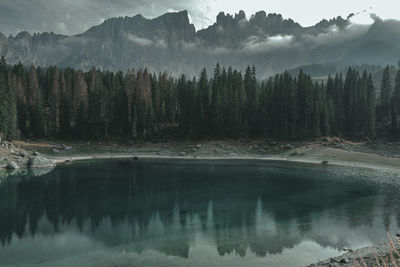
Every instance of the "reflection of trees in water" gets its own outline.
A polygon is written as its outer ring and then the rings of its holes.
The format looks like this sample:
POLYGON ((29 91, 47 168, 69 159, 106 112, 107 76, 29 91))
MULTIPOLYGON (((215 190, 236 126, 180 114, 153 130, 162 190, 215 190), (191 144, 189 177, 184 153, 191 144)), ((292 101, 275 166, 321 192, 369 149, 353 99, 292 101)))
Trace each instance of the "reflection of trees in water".
POLYGON ((348 180, 339 183, 333 179, 322 179, 318 176, 319 170, 290 170, 260 167, 248 167, 189 165, 178 165, 123 162, 115 162, 107 165, 80 166, 58 169, 45 176, 20 179, 16 183, 11 180, 0 185, 0 238, 3 244, 10 243, 13 233, 22 238, 27 230, 34 237, 41 218, 47 218, 56 232, 75 223, 79 230, 110 246, 117 246, 123 242, 132 243, 134 250, 141 251, 150 246, 168 255, 188 256, 190 244, 196 241, 195 233, 200 231, 216 245, 219 254, 234 253, 244 256, 248 249, 259 256, 280 253, 286 248, 292 248, 305 239, 313 240, 325 247, 343 248, 346 244, 344 237, 334 241, 314 229, 316 219, 345 218, 350 229, 372 224, 377 214, 374 210, 385 209, 382 213, 384 222, 391 222, 385 217, 396 216, 399 223, 400 215, 400 197, 390 191, 381 193, 383 186, 369 185, 348 180), (114 234, 119 229, 125 233, 114 234), (146 240, 158 240, 151 243, 146 240), (89 230, 85 226, 89 222, 89 230))

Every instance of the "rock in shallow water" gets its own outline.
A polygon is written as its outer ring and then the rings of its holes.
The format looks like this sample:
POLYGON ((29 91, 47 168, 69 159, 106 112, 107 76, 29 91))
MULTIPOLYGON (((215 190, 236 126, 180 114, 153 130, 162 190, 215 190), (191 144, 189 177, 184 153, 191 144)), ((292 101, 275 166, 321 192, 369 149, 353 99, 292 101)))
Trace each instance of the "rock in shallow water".
POLYGON ((17 163, 13 161, 10 161, 7 165, 7 169, 11 170, 15 170, 19 169, 19 167, 17 163))
POLYGON ((55 167, 55 164, 49 159, 41 157, 33 157, 28 160, 27 165, 30 168, 50 168, 55 167))

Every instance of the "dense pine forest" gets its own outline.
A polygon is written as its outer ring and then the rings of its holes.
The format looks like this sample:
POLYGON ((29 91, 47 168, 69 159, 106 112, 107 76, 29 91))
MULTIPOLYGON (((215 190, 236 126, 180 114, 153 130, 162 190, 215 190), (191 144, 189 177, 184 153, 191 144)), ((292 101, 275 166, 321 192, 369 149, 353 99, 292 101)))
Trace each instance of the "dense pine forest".
POLYGON ((290 140, 312 138, 323 136, 337 136, 353 138, 372 138, 383 136, 400 137, 398 118, 400 111, 400 70, 397 74, 394 85, 390 79, 388 66, 383 73, 381 88, 374 88, 370 73, 360 73, 350 67, 344 76, 337 74, 333 77, 329 77, 325 83, 314 82, 310 76, 302 72, 295 78, 287 72, 273 77, 266 81, 257 81, 255 68, 248 67, 244 74, 239 71, 217 65, 211 74, 204 69, 198 78, 182 76, 178 78, 170 77, 166 73, 152 74, 146 69, 130 70, 126 73, 120 72, 115 73, 93 69, 88 72, 71 69, 25 67, 21 64, 10 67, 3 58, 0 63, 0 132, 4 138, 67 138, 82 139, 179 137, 192 138, 211 138, 266 137, 290 140))

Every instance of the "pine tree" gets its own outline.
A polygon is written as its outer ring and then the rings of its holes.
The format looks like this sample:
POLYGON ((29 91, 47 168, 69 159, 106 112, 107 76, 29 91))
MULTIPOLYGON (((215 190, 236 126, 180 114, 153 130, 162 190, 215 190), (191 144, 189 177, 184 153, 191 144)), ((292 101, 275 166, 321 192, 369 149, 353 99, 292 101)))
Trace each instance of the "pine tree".
POLYGON ((16 104, 14 92, 14 83, 12 73, 6 64, 4 57, 2 57, 0 61, 0 137, 7 139, 12 139, 16 137, 17 133, 17 123, 16 104))
POLYGON ((257 101, 257 90, 256 71, 254 66, 251 68, 248 66, 245 73, 244 82, 245 90, 247 99, 246 112, 246 119, 248 132, 250 135, 254 135, 256 133, 256 129, 257 125, 256 126, 257 106, 258 106, 257 101))
POLYGON ((88 131, 88 127, 89 121, 87 116, 87 112, 85 104, 82 102, 81 102, 77 110, 76 115, 75 132, 75 136, 78 138, 83 139, 87 137, 88 131))
POLYGON ((148 132, 151 128, 152 108, 151 89, 150 78, 147 69, 143 70, 139 70, 137 74, 137 80, 135 93, 136 103, 137 123, 136 127, 136 131, 139 137, 146 137, 148 132))
POLYGON ((44 137, 45 133, 45 121, 43 99, 42 101, 41 91, 39 87, 39 82, 38 78, 37 69, 31 66, 29 70, 27 97, 29 109, 29 124, 30 132, 36 137, 44 137))
POLYGON ((400 71, 399 69, 396 75, 394 88, 393 97, 395 104, 396 110, 399 111, 400 109, 400 71))
POLYGON ((209 134, 210 126, 209 128, 210 120, 210 109, 209 88, 209 84, 207 76, 207 72, 205 67, 201 73, 200 78, 198 84, 198 88, 197 103, 198 109, 197 111, 199 120, 198 121, 197 126, 197 130, 200 135, 202 135, 209 134))
POLYGON ((211 100, 210 113, 210 120, 211 119, 210 123, 211 125, 212 135, 216 136, 220 136, 221 134, 222 128, 221 130, 221 125, 223 118, 223 112, 221 95, 222 91, 222 76, 221 69, 219 64, 218 63, 214 71, 214 77, 212 81, 211 80, 212 86, 211 100))
POLYGON ((376 137, 375 125, 376 121, 376 95, 372 77, 371 75, 368 76, 367 93, 367 134, 372 138, 376 137))
POLYGON ((389 119, 390 117, 391 107, 392 87, 390 79, 390 70, 388 65, 384 70, 383 72, 381 84, 380 101, 380 119, 385 121, 389 119))
POLYGON ((394 134, 394 135, 398 133, 398 127, 399 129, 397 115, 396 105, 394 101, 394 99, 392 99, 391 106, 391 124, 392 134, 394 134))
POLYGON ((136 101, 134 91, 135 93, 136 81, 136 75, 134 69, 130 69, 125 76, 125 88, 127 96, 128 106, 128 130, 133 137, 136 133, 136 120, 137 122, 136 113, 136 101))
POLYGON ((21 136, 26 136, 28 133, 29 111, 26 93, 27 81, 27 76, 25 72, 24 67, 20 62, 19 64, 15 65, 13 69, 14 75, 14 79, 15 91, 17 107, 17 113, 18 127, 21 136))

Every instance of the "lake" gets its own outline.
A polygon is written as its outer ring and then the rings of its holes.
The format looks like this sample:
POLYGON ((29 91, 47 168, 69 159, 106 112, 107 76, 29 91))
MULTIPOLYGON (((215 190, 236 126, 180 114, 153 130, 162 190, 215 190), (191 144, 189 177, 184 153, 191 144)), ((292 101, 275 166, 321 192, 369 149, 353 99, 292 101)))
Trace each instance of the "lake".
POLYGON ((36 264, 40 266, 286 266, 303 266, 319 260, 342 254, 345 247, 355 249, 373 244, 385 238, 387 231, 396 232, 400 229, 400 196, 399 173, 375 170, 275 162, 234 161, 115 160, 111 161, 84 162, 58 167, 50 173, 40 176, 35 175, 11 176, 0 180, 0 266, 20 266, 36 264))

